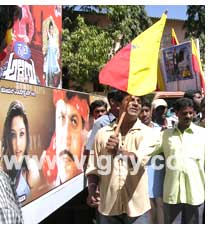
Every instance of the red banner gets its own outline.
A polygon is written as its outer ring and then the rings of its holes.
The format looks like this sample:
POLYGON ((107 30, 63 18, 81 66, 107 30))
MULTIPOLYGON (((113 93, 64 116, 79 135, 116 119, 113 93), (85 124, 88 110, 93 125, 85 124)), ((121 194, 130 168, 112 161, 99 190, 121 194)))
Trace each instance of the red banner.
POLYGON ((58 5, 46 6, 32 5, 34 6, 22 5, 20 18, 15 22, 12 33, 13 33, 13 41, 7 50, 7 56, 1 64, 0 67, 0 78, 45 86, 62 88, 61 51, 62 23, 62 6, 58 5))

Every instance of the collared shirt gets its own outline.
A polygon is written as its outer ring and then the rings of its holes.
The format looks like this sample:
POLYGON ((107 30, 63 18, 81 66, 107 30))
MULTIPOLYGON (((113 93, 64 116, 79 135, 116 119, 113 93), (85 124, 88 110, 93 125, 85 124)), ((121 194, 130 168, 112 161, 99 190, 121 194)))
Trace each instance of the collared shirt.
POLYGON ((8 175, 0 169, 0 224, 18 224, 23 223, 22 213, 21 210, 20 203, 18 202, 18 198, 17 198, 14 184, 8 175))
POLYGON ((166 172, 164 184, 163 202, 170 204, 186 203, 192 205, 198 205, 204 203, 205 179, 204 171, 205 155, 205 132, 203 128, 191 123, 190 127, 185 130, 182 134, 178 128, 178 127, 173 128, 164 130, 161 134, 161 139, 160 144, 158 144, 153 154, 153 155, 163 151, 164 153, 166 164, 166 172))
POLYGON ((116 117, 110 112, 106 113, 108 114, 103 115, 94 122, 92 130, 87 142, 86 147, 87 150, 91 150, 93 149, 93 145, 95 136, 99 129, 101 129, 103 127, 112 123, 116 120, 116 117))
POLYGON ((120 141, 119 146, 123 147, 129 152, 133 152, 137 158, 137 167, 128 165, 125 160, 120 160, 120 154, 114 157, 109 153, 107 151, 105 147, 109 137, 114 134, 114 131, 117 125, 115 124, 106 126, 99 130, 95 138, 94 149, 90 151, 90 154, 86 174, 96 174, 99 178, 99 186, 101 202, 98 209, 101 214, 106 215, 119 215, 125 213, 130 217, 134 217, 142 215, 150 209, 150 205, 148 193, 148 179, 142 161, 144 154, 138 151, 140 142, 143 141, 146 143, 151 144, 154 134, 153 130, 145 125, 138 119, 133 126, 123 138, 119 132, 119 137, 120 141))

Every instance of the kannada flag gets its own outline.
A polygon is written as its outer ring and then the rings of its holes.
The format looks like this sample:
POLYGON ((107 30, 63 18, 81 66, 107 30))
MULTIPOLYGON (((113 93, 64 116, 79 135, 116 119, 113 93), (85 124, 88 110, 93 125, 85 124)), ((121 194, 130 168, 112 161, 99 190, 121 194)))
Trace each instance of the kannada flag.
POLYGON ((175 32, 173 28, 172 27, 171 36, 172 36, 171 40, 171 44, 174 45, 178 45, 179 43, 175 32))
POLYGON ((205 93, 205 85, 204 74, 202 69, 201 60, 200 62, 199 52, 198 52, 195 44, 193 39, 191 39, 192 51, 192 59, 193 69, 195 73, 199 74, 201 87, 202 88, 204 93, 205 93))
POLYGON ((128 92, 129 94, 138 96, 150 93, 156 89, 157 79, 157 72, 160 44, 166 20, 167 16, 163 14, 160 20, 143 32, 133 40, 126 46, 116 53, 116 54, 103 68, 100 72, 99 77, 99 83, 109 85, 120 90, 128 92))

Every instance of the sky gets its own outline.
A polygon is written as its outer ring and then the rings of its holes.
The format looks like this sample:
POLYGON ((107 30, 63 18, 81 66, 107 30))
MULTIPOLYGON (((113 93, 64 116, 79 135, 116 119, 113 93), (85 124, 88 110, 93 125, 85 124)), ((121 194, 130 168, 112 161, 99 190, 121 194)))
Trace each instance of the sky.
POLYGON ((157 17, 161 17, 162 13, 164 13, 167 8, 168 12, 167 17, 173 19, 179 19, 186 20, 187 18, 186 12, 187 6, 185 5, 145 5, 146 13, 147 11, 148 16, 157 17))

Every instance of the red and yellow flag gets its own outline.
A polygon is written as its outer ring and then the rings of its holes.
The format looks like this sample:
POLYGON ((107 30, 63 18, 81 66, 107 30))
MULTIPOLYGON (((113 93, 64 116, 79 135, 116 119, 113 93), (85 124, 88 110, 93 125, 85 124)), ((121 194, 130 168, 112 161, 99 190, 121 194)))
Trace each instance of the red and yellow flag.
POLYGON ((204 93, 205 93, 205 85, 204 74, 203 72, 201 63, 199 53, 197 50, 196 46, 193 39, 191 39, 192 51, 192 59, 193 69, 195 73, 199 74, 201 87, 204 93))
POLYGON ((171 39, 171 44, 174 45, 178 45, 179 43, 175 32, 173 28, 172 27, 171 34, 172 38, 171 39))
POLYGON ((100 72, 99 77, 99 83, 109 85, 120 90, 128 92, 129 94, 138 96, 150 93, 156 89, 157 79, 157 72, 160 44, 166 20, 167 16, 163 14, 160 20, 143 32, 138 36, 130 43, 119 51, 103 68, 100 72))

